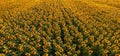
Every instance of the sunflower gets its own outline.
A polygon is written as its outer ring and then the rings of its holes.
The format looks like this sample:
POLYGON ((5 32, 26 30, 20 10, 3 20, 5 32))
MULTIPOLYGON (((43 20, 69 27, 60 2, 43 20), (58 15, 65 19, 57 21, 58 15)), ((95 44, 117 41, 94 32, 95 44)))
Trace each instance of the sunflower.
POLYGON ((48 49, 46 49, 42 50, 46 53, 49 52, 48 49))
POLYGON ((55 55, 59 55, 61 54, 57 51, 56 53, 55 51, 55 55))
POLYGON ((0 56, 5 56, 5 54, 1 53, 0 56))
POLYGON ((115 56, 120 56, 120 54, 115 54, 115 56))
POLYGON ((36 51, 33 51, 30 53, 34 55, 38 53, 36 51))
POLYGON ((31 56, 31 54, 29 53, 25 53, 25 56, 31 56))
POLYGON ((3 41, 1 39, 0 41, 0 45, 3 45, 3 41))
POLYGON ((8 53, 8 50, 6 49, 1 50, 5 53, 8 53))
POLYGON ((103 51, 105 54, 109 52, 108 50, 105 50, 103 51))
POLYGON ((48 56, 48 53, 44 53, 43 56, 48 56))

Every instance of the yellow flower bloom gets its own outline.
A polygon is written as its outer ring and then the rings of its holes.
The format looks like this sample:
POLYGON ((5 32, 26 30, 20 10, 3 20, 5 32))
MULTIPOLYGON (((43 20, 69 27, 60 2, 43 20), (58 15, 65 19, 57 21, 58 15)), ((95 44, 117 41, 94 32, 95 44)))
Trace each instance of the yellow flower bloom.
POLYGON ((49 38, 47 35, 46 40, 50 40, 50 36, 49 38))
POLYGON ((31 54, 35 55, 36 53, 37 55, 36 51, 32 51, 31 54))
POLYGON ((44 53, 43 56, 48 56, 48 54, 46 53, 44 53))
POLYGON ((3 49, 3 50, 4 53, 8 53, 8 50, 7 49, 3 49))
POLYGON ((108 50, 104 50, 104 52, 105 54, 109 52, 108 50))
POLYGON ((118 44, 120 42, 118 40, 114 40, 114 43, 118 44))
POLYGON ((35 41, 39 43, 41 41, 39 39, 35 41))
POLYGON ((59 52, 55 52, 55 55, 60 55, 60 53, 59 52))
POLYGON ((0 45, 3 45, 3 41, 1 39, 0 41, 0 45))
POLYGON ((41 45, 40 44, 36 44, 36 47, 40 47, 41 45))
POLYGON ((108 46, 107 45, 107 49, 110 49, 112 47, 108 46))
POLYGON ((47 41, 45 39, 43 42, 44 45, 47 45, 47 41))
POLYGON ((120 43, 118 43, 119 48, 120 47, 120 43))
POLYGON ((44 49, 48 48, 44 45, 41 47, 44 49))
POLYGON ((59 50, 59 52, 63 52, 64 51, 61 47, 59 50))
POLYGON ((89 50, 89 51, 90 56, 93 52, 92 50, 89 50))
POLYGON ((115 54, 115 56, 120 56, 120 54, 115 54))
POLYGON ((29 38, 25 38, 25 41, 29 41, 30 39, 29 38))
POLYGON ((71 52, 67 52, 68 55, 72 55, 72 53, 71 52))
POLYGON ((9 48, 5 45, 1 46, 5 49, 7 49, 9 48))
POLYGON ((31 54, 29 53, 25 53, 25 56, 31 56, 31 54))
POLYGON ((46 46, 49 47, 50 47, 51 43, 49 42, 47 42, 46 46))
POLYGON ((34 45, 34 43, 32 42, 29 43, 32 45, 34 45))
POLYGON ((45 49, 42 51, 47 52, 48 52, 48 49, 45 49))
POLYGON ((104 54, 104 56, 108 56, 108 54, 104 54))
POLYGON ((76 53, 79 54, 80 54, 80 50, 77 50, 76 53))
POLYGON ((55 48, 60 48, 60 45, 56 45, 55 48))
POLYGON ((1 53, 0 56, 4 56, 6 55, 1 53))
POLYGON ((36 51, 36 48, 32 47, 31 48, 30 47, 31 51, 36 51))
POLYGON ((72 55, 75 56, 79 56, 76 54, 72 55))
POLYGON ((15 56, 16 56, 18 55, 14 52, 11 53, 15 56))
POLYGON ((41 36, 35 35, 35 38, 39 39, 40 37, 41 36))
POLYGON ((7 39, 3 37, 0 39, 3 40, 3 41, 7 39))
POLYGON ((21 44, 18 45, 18 50, 21 51, 23 51, 23 45, 21 44))
POLYGON ((57 40, 61 40, 61 38, 60 37, 56 37, 57 40))

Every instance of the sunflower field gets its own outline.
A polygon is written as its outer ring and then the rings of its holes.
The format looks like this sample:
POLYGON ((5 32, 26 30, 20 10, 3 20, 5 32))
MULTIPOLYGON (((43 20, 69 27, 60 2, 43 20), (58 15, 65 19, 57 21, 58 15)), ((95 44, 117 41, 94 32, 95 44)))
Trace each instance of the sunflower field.
POLYGON ((120 3, 113 2, 111 3, 107 2, 102 2, 102 0, 97 1, 91 0, 0 0, 0 56, 120 56, 120 7, 120 3))

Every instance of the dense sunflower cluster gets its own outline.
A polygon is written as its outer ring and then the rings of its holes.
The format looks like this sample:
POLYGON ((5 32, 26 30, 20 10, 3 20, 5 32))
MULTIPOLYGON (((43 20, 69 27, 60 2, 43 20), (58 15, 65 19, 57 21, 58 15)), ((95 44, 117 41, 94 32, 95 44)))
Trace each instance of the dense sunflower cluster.
POLYGON ((11 5, 3 7, 5 6, 0 5, 0 31, 0 56, 119 56, 120 54, 120 21, 116 20, 119 18, 120 20, 120 10, 116 8, 108 6, 104 6, 101 4, 93 3, 95 2, 84 1, 60 0, 44 0, 46 1, 41 0, 38 3, 38 0, 33 1, 35 2, 24 2, 17 4, 21 6, 17 6, 13 4, 11 5), (31 6, 29 5, 30 3, 31 5, 31 6), (22 4, 25 3, 24 5, 22 4))
POLYGON ((120 8, 120 0, 90 0, 98 3, 106 4, 114 7, 120 8))

